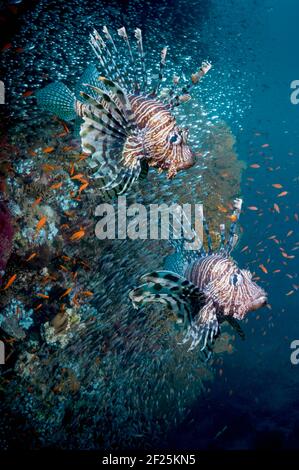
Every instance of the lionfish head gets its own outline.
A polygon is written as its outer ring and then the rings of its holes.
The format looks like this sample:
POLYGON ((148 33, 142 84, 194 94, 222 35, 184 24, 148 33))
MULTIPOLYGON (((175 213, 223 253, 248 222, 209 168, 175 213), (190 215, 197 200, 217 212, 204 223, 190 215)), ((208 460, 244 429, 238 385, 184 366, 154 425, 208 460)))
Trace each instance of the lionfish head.
POLYGON ((181 170, 185 170, 193 166, 195 162, 195 155, 188 144, 188 140, 189 132, 188 128, 180 128, 177 126, 168 134, 168 141, 170 145, 169 151, 170 153, 168 159, 170 163, 169 178, 173 177, 177 172, 181 170))
POLYGON ((250 271, 245 269, 240 269, 233 260, 229 259, 226 261, 228 262, 221 265, 221 269, 223 269, 221 277, 219 279, 219 270, 211 284, 210 292, 212 297, 216 302, 223 315, 232 316, 237 319, 242 320, 248 312, 256 310, 266 305, 267 303, 267 295, 265 291, 252 280, 252 275, 250 271))
POLYGON ((267 303, 267 294, 257 283, 252 280, 252 275, 249 270, 239 269, 235 264, 235 269, 229 276, 229 287, 228 292, 230 292, 232 302, 230 308, 234 318, 242 320, 248 312, 256 310, 266 305, 267 303))

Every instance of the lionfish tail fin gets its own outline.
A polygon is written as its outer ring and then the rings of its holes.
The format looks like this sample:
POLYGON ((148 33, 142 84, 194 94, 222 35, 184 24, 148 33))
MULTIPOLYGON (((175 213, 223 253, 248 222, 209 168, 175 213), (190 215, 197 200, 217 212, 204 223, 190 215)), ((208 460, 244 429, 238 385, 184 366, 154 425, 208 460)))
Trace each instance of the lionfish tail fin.
POLYGON ((76 113, 75 102, 76 104, 75 94, 69 90, 67 86, 61 82, 53 82, 42 89, 37 91, 35 95, 36 97, 38 106, 47 111, 51 112, 60 118, 66 121, 70 121, 76 118, 77 114, 76 113))
POLYGON ((183 323, 184 327, 190 325, 194 316, 200 307, 205 302, 205 298, 202 292, 193 284, 184 278, 171 271, 157 271, 143 275, 140 281, 144 283, 130 292, 129 296, 135 308, 141 307, 148 303, 158 302, 164 304, 170 310, 178 315, 178 323, 183 323))

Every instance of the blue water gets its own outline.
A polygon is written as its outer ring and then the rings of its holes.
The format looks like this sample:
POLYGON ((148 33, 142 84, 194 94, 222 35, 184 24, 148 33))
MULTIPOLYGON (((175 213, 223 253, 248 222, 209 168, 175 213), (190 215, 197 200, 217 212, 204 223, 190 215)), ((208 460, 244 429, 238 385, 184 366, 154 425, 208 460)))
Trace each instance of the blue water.
POLYGON ((298 259, 283 259, 279 248, 283 247, 288 254, 296 255, 296 251, 291 251, 298 239, 298 221, 293 217, 298 210, 298 165, 299 107, 290 103, 290 83, 299 76, 296 46, 299 6, 297 1, 251 1, 211 2, 210 17, 207 29, 214 41, 210 49, 219 59, 219 67, 232 63, 232 69, 240 68, 240 75, 233 72, 230 78, 231 88, 238 87, 239 77, 247 74, 249 78, 244 94, 250 94, 250 109, 241 117, 239 113, 232 125, 239 125, 242 130, 237 133, 237 148, 240 157, 246 161, 248 167, 243 174, 242 191, 246 206, 257 206, 259 211, 245 210, 242 220, 244 231, 237 259, 257 272, 261 278, 260 282, 268 292, 271 308, 249 315, 245 330, 247 337, 246 342, 238 341, 236 355, 223 357, 223 375, 216 380, 211 391, 195 405, 188 419, 192 420, 191 424, 186 423, 172 439, 175 446, 189 447, 191 443, 209 448, 298 448, 298 402, 299 368, 290 362, 290 342, 299 337, 298 314, 298 294, 293 286, 298 283, 298 259), (264 274, 257 266, 262 263, 267 267, 268 274, 264 274), (274 202, 279 204, 280 215, 272 210, 274 202), (284 190, 289 191, 286 197, 277 198, 277 194, 284 190), (273 235, 280 241, 279 245, 267 238, 273 235), (282 184, 284 188, 279 190, 272 187, 276 183, 282 184), (250 252, 239 253, 247 244, 250 248, 250 252), (253 169, 248 166, 257 162, 261 168, 253 169), (224 429, 223 433, 215 439, 216 434, 224 429), (293 234, 286 239, 287 233, 292 230, 293 234), (286 296, 293 289, 295 294, 286 296), (280 268, 280 273, 272 273, 280 268))

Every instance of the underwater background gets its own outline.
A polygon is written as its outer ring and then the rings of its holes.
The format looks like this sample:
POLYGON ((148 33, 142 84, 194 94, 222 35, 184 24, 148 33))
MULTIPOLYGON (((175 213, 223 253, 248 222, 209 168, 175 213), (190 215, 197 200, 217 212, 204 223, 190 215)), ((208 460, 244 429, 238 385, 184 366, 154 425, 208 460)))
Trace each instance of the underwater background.
POLYGON ((298 107, 290 102, 291 82, 297 79, 296 46, 299 7, 296 1, 179 0, 167 1, 43 1, 0 3, 14 25, 13 35, 3 39, 1 52, 2 76, 6 89, 6 104, 1 106, 1 267, 4 286, 16 273, 16 279, 9 288, 1 291, 0 306, 1 338, 7 346, 8 358, 0 377, 1 399, 0 436, 1 449, 29 448, 86 449, 259 449, 298 448, 299 426, 298 406, 299 366, 291 364, 291 342, 299 337, 297 304, 299 283, 297 271, 298 229, 298 107), (127 294, 145 272, 161 268, 170 248, 166 241, 142 240, 99 241, 94 235, 96 198, 84 194, 77 200, 78 185, 69 177, 62 188, 52 188, 74 167, 79 174, 85 166, 78 139, 63 123, 37 108, 33 92, 54 80, 62 80, 73 89, 88 64, 96 62, 87 40, 93 26, 100 30, 104 24, 112 31, 125 25, 129 33, 139 26, 143 32, 149 72, 153 74, 162 46, 170 45, 165 76, 189 74, 203 59, 211 60, 213 67, 183 109, 177 111, 178 121, 190 127, 190 141, 203 154, 197 165, 168 182, 165 176, 150 171, 150 184, 140 183, 140 192, 132 197, 145 204, 156 202, 203 202, 206 215, 214 229, 226 216, 234 197, 241 196, 244 200, 239 241, 233 255, 241 267, 248 267, 269 296, 268 308, 250 313, 242 324, 246 337, 244 342, 227 326, 216 344, 212 362, 204 365, 196 350, 190 352, 178 342, 180 336, 162 308, 150 308, 145 316, 133 310, 127 294), (47 215, 47 229, 35 231, 41 212, 47 215), (70 239, 82 226, 86 235, 77 241, 70 239), (71 287, 71 295, 65 295, 66 311, 61 310, 61 297, 71 287))

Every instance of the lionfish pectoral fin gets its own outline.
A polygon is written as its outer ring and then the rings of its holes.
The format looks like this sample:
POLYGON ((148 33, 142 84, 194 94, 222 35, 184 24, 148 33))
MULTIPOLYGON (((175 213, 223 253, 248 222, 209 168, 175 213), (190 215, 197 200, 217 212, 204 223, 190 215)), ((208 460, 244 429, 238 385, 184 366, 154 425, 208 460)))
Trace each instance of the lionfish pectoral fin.
POLYGON ((183 324, 186 326, 190 325, 194 314, 194 306, 203 301, 202 294, 196 286, 184 278, 170 271, 156 271, 142 276, 141 281, 146 281, 142 285, 132 290, 129 294, 129 296, 135 308, 141 307, 145 304, 151 302, 159 302, 165 304, 168 309, 178 314, 179 320, 183 320, 183 324))
POLYGON ((48 85, 44 88, 40 90, 38 90, 35 94, 37 101, 38 106, 42 108, 43 110, 51 112, 63 120, 70 121, 76 118, 75 101, 76 103, 75 95, 64 83, 60 82, 55 82, 48 85))
POLYGON ((92 85, 86 84, 86 92, 81 92, 81 96, 85 103, 83 121, 80 134, 83 150, 91 154, 89 164, 93 171, 93 177, 102 181, 100 188, 103 192, 112 190, 111 194, 117 195, 126 193, 138 178, 141 172, 141 162, 143 158, 141 137, 136 133, 135 124, 129 101, 125 92, 116 83, 100 76, 102 85, 105 89, 96 87, 92 85), (89 94, 89 90, 93 91, 97 96, 89 94))
POLYGON ((226 316, 225 319, 238 334, 242 340, 245 340, 245 334, 239 323, 235 318, 230 316, 226 316))
POLYGON ((188 351, 190 351, 199 346, 200 351, 204 351, 205 349, 210 347, 214 342, 219 333, 219 324, 217 319, 216 312, 211 302, 207 302, 203 307, 196 316, 189 327, 187 332, 182 342, 182 344, 186 343, 191 341, 188 351))

